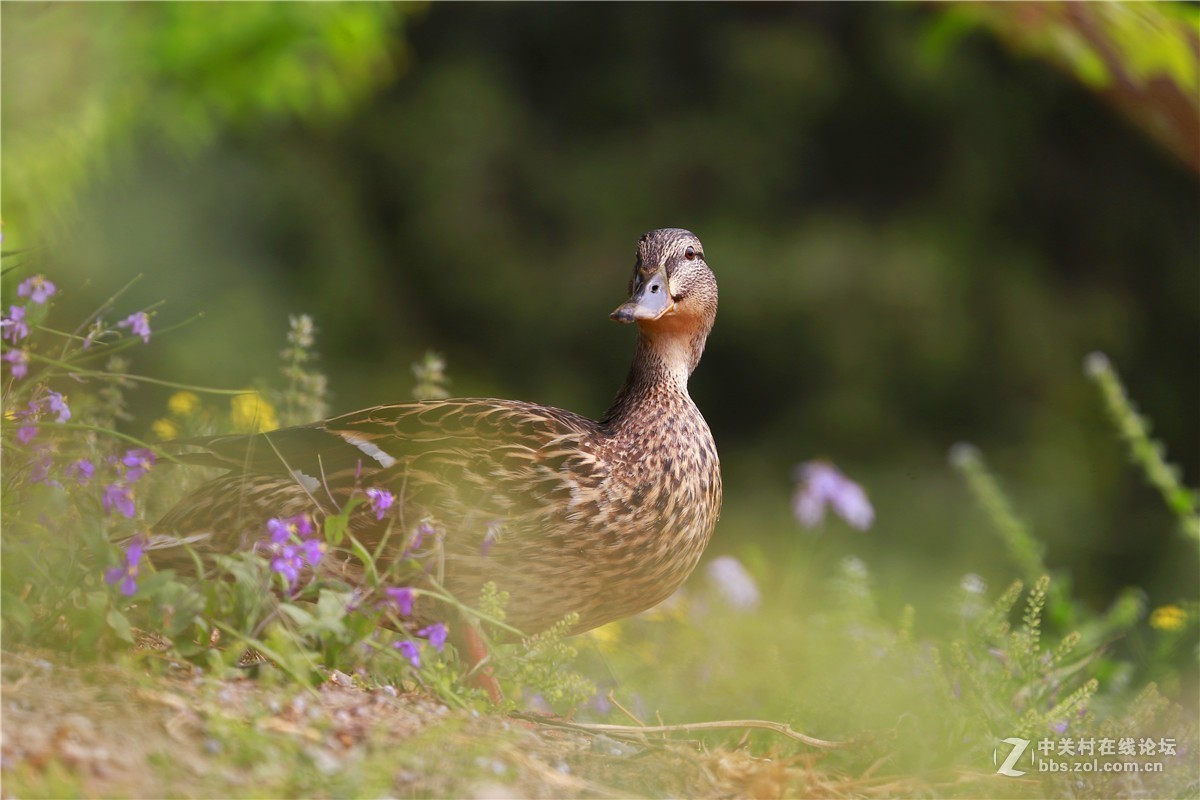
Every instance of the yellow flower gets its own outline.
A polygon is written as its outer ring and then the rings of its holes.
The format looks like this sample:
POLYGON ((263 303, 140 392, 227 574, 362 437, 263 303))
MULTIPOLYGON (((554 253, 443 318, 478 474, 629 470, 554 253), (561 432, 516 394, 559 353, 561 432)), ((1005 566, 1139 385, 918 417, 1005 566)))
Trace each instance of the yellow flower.
POLYGON ((605 652, 611 652, 615 651, 619 643, 621 636, 621 624, 619 621, 606 624, 590 631, 586 634, 595 642, 599 649, 605 652))
POLYGON ((178 417, 185 418, 190 416, 196 412, 200 405, 200 400, 197 395, 189 391, 181 391, 175 393, 169 398, 167 403, 169 411, 174 415, 178 417))
POLYGON ((1171 604, 1157 608, 1150 614, 1149 623, 1153 628, 1166 631, 1177 631, 1183 629, 1187 620, 1187 613, 1179 606, 1171 604))
POLYGON ((178 425, 170 419, 161 418, 152 423, 152 431, 157 438, 164 441, 174 439, 178 437, 180 432, 178 425))
POLYGON ((251 391, 244 394, 234 396, 231 400, 231 420, 234 428, 240 432, 255 433, 270 431, 280 427, 275 408, 263 398, 258 392, 251 391))

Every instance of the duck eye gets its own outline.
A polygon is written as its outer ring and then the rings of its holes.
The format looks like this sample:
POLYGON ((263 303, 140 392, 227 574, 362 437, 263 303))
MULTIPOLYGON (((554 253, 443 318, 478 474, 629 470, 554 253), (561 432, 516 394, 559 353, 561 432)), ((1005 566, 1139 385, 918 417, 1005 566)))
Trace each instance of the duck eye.
POLYGON ((695 250, 692 246, 688 246, 685 251, 684 255, 687 260, 694 260, 696 254, 695 250))

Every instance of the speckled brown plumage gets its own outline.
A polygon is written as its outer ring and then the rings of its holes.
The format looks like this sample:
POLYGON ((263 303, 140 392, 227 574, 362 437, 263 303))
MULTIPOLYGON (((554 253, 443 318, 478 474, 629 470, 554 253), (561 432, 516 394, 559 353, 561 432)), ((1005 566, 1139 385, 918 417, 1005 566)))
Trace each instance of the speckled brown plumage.
MULTIPOLYGON (((364 486, 385 486, 395 494, 400 511, 385 555, 393 556, 420 521, 431 522, 441 535, 440 558, 427 566, 455 596, 472 603, 487 580, 509 593, 508 622, 528 633, 542 630, 571 611, 579 614, 578 632, 642 611, 668 597, 691 572, 710 539, 721 506, 721 475, 710 429, 687 392, 687 379, 699 360, 716 313, 717 289, 697 237, 682 229, 662 229, 641 237, 627 302, 613 313, 614 320, 638 323, 639 333, 630 374, 604 418, 597 422, 568 411, 517 401, 461 399, 375 407, 305 426, 249 437, 218 437, 205 442, 205 461, 233 469, 184 500, 157 525, 159 534, 188 537, 199 549, 223 551, 250 547, 262 538, 267 518, 309 512, 319 517, 333 512, 364 486)), ((352 531, 371 549, 382 537, 386 526, 364 510, 352 515, 352 531)), ((321 569, 351 582, 361 581, 361 564, 337 552, 324 559, 321 569)), ((184 564, 181 552, 168 547, 152 553, 161 565, 184 564)), ((444 612, 419 601, 417 618, 444 617, 444 612)))

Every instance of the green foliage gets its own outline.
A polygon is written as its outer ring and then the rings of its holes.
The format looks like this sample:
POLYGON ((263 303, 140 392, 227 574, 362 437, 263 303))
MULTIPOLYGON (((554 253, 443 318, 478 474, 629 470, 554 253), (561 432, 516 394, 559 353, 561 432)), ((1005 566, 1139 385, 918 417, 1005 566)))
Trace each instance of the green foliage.
POLYGON ((446 386, 448 382, 445 370, 446 366, 444 357, 440 354, 433 351, 427 351, 422 360, 413 364, 412 368, 416 381, 413 391, 413 395, 416 400, 432 400, 443 399, 449 396, 446 386))
POLYGON ((404 64, 404 50, 394 37, 411 5, 384 3, 245 4, 231 5, 184 2, 155 5, 117 4, 106 7, 12 6, 6 13, 3 40, 6 62, 21 65, 7 71, 5 83, 5 185, 8 244, 34 244, 42 234, 66 221, 63 212, 70 207, 88 178, 114 158, 147 143, 160 143, 195 154, 227 130, 295 119, 323 125, 344 115, 374 89, 392 79, 404 64))
MULTIPOLYGON (((30 352, 36 372, 7 382, 6 407, 23 409, 4 418, 4 645, 52 646, 79 656, 98 657, 136 645, 208 665, 219 675, 262 658, 300 685, 312 685, 335 669, 420 685, 460 708, 481 701, 481 692, 465 686, 453 655, 428 641, 389 595, 420 563, 392 558, 387 546, 412 545, 416 531, 395 538, 390 529, 372 553, 350 534, 350 517, 365 499, 354 495, 338 513, 327 515, 314 540, 326 558, 358 558, 366 579, 358 586, 303 570, 297 581, 277 566, 266 536, 251 551, 205 555, 191 550, 197 578, 156 571, 142 554, 170 544, 148 535, 154 518, 180 497, 189 471, 154 468, 154 458, 173 460, 171 453, 109 427, 119 420, 137 423, 125 411, 127 389, 149 379, 129 374, 82 368, 85 362, 109 359, 135 341, 119 327, 97 323, 92 342, 46 328, 49 304, 29 303, 32 334, 4 347, 4 352, 30 352), (65 384, 68 374, 88 379, 70 398, 70 423, 49 420, 62 397, 48 387, 65 384), (83 459, 96 470, 84 480, 71 471, 83 459), (43 355, 58 336, 65 344, 53 360, 43 355), (112 502, 117 489, 127 493, 128 507, 112 502), (146 463, 139 476, 132 465, 146 463)), ((563 639, 574 621, 566 620, 545 633, 501 650, 499 675, 514 694, 534 691, 561 708, 584 701, 595 687, 565 667, 577 654, 563 639)), ((315 370, 315 329, 310 318, 292 316, 283 357, 284 386, 264 391, 280 405, 285 422, 324 408, 324 379, 315 370)), ((168 414, 151 427, 168 438, 262 424, 275 410, 259 393, 221 392, 234 400, 228 418, 214 412, 192 388, 170 396, 168 414), (245 398, 252 397, 254 412, 247 415, 245 398)), ((503 624, 507 595, 489 583, 474 610, 441 593, 448 603, 507 637, 515 631, 503 624)), ((428 387, 445 383, 444 362, 437 358, 436 374, 418 375, 428 387)), ((419 555, 436 555, 442 537, 432 532, 419 555)))
POLYGON ((276 403, 280 408, 280 420, 284 426, 299 425, 324 418, 328 415, 327 380, 324 374, 314 369, 312 365, 317 357, 313 349, 317 330, 311 317, 306 314, 289 316, 288 346, 280 353, 284 363, 281 371, 286 382, 286 388, 275 397, 276 403))
POLYGON ((486 616, 499 622, 503 622, 506 618, 505 608, 510 598, 508 592, 499 590, 494 582, 489 581, 482 587, 478 605, 480 612, 486 616))
POLYGON ((1167 506, 1177 516, 1183 534, 1200 544, 1200 502, 1196 491, 1182 485, 1180 469, 1165 460, 1165 446, 1150 438, 1150 423, 1137 412, 1111 363, 1105 355, 1097 352, 1089 355, 1085 360, 1085 372, 1099 387, 1107 409, 1121 438, 1125 440, 1132 459, 1143 471, 1148 482, 1160 492, 1167 506))
POLYGON ((578 650, 567 641, 568 632, 578 623, 578 614, 570 614, 545 631, 524 640, 518 656, 501 661, 500 675, 516 686, 524 687, 526 691, 535 692, 552 708, 575 708, 596 694, 596 685, 569 667, 578 655, 578 650))
POLYGON ((950 463, 962 473, 976 499, 984 509, 1024 579, 1035 582, 1045 570, 1043 548, 1013 512, 1010 502, 1003 493, 993 475, 988 471, 978 450, 970 445, 960 444, 951 449, 950 463))
POLYGON ((1144 86, 1164 78, 1193 98, 1200 92, 1200 74, 1193 46, 1200 33, 1200 15, 1193 5, 1174 3, 1108 3, 1080 9, 1050 3, 1031 12, 977 4, 957 4, 945 10, 927 46, 938 48, 950 30, 957 36, 979 25, 987 26, 1018 50, 1063 64, 1085 85, 1102 89, 1126 80, 1144 86))
POLYGON ((1131 119, 1193 169, 1200 167, 1195 145, 1195 116, 1200 113, 1200 60, 1195 49, 1200 38, 1200 13, 1193 4, 1175 3, 1116 2, 1092 4, 1045 3, 1032 6, 991 3, 950 3, 927 33, 924 50, 928 60, 940 63, 950 43, 969 31, 981 28, 991 31, 1015 52, 1040 58, 1059 67, 1092 90, 1104 93, 1131 119))

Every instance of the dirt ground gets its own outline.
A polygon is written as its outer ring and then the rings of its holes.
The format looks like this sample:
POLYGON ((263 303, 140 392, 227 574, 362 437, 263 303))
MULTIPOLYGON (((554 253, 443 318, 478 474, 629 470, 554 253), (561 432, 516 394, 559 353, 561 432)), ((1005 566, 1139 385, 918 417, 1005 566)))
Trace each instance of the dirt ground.
MULTIPOLYGON (((823 766, 820 752, 782 758, 759 758, 742 749, 707 749, 698 741, 643 737, 619 737, 571 730, 503 715, 451 710, 429 696, 388 686, 368 690, 338 672, 313 691, 266 676, 217 681, 184 664, 152 669, 137 660, 122 666, 67 666, 39 653, 5 652, 0 687, 0 773, 3 797, 451 797, 476 798, 683 797, 730 798, 909 796, 941 793, 931 786, 874 777, 840 775, 823 766)), ((950 784, 976 780, 979 776, 948 776, 950 784)))

